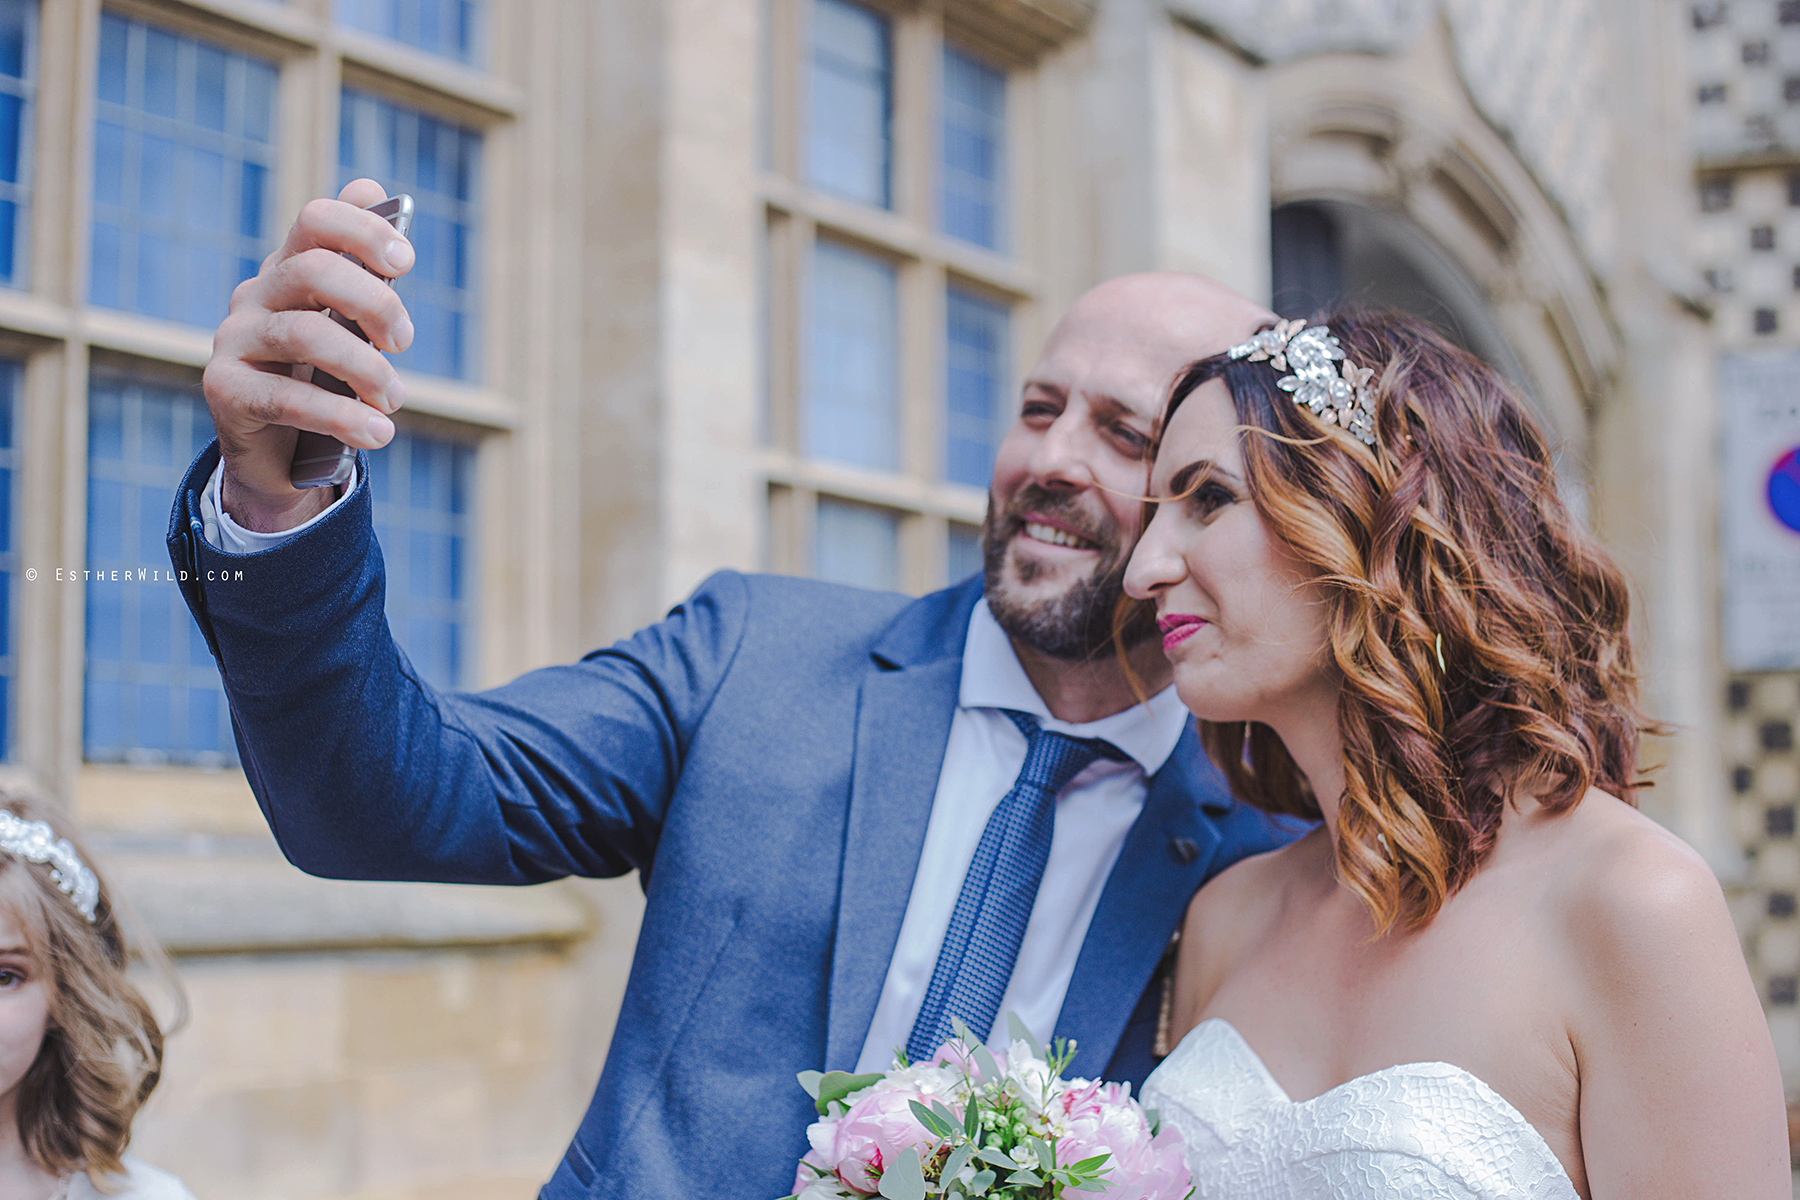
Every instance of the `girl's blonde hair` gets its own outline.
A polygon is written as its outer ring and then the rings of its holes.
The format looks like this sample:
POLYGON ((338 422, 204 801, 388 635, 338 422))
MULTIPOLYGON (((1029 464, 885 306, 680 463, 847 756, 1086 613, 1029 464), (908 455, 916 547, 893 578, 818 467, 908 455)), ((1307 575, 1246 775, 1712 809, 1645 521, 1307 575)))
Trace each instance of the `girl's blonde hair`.
MULTIPOLYGON (((94 920, 90 923, 51 878, 49 867, 0 851, 0 906, 18 921, 34 963, 50 988, 48 1025, 39 1053, 19 1084, 17 1110, 20 1136, 27 1153, 45 1170, 59 1175, 81 1170, 96 1179, 123 1172, 121 1158, 129 1143, 133 1118, 161 1078, 164 1033, 146 1000, 126 976, 132 948, 173 979, 159 951, 147 939, 128 945, 106 883, 102 877, 94 920)), ((0 805, 25 820, 46 822, 58 837, 67 838, 90 869, 94 862, 57 807, 15 794, 0 794, 0 805)))

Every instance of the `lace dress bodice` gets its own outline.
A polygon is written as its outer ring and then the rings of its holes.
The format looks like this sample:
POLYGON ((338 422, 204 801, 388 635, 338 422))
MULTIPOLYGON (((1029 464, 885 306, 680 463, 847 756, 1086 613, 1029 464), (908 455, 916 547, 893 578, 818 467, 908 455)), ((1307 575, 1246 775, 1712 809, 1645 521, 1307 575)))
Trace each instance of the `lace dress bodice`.
POLYGON ((1444 1063, 1403 1064, 1356 1078, 1307 1101, 1291 1101, 1254 1051, 1230 1023, 1214 1017, 1198 1025, 1148 1079, 1142 1097, 1184 1140, 1199 1200, 1579 1200, 1569 1178, 1541 1135, 1504 1099, 1469 1072, 1444 1063))

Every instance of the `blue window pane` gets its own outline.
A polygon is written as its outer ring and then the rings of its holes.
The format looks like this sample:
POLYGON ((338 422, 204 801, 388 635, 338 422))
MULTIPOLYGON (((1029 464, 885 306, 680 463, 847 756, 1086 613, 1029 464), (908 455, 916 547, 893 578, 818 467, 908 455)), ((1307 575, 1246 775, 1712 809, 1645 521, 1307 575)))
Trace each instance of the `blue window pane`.
POLYGON ((269 248, 269 177, 276 155, 272 140, 275 67, 270 63, 109 13, 103 17, 96 129, 93 249, 88 298, 94 303, 195 325, 214 325, 223 317, 245 261, 258 262, 269 248))
POLYGON ((387 447, 369 454, 373 521, 386 573, 386 612, 395 640, 422 678, 441 689, 467 686, 465 647, 472 643, 474 612, 470 600, 471 520, 458 499, 467 494, 473 483, 474 448, 462 442, 401 430, 387 447))
POLYGON ((810 181, 821 189, 879 208, 891 207, 892 50, 890 25, 884 17, 845 0, 817 0, 813 8, 809 87, 807 152, 810 181))
POLYGON ((953 583, 958 582, 982 571, 984 566, 980 530, 974 527, 952 524, 948 532, 946 567, 946 579, 953 583))
POLYGON ((882 260, 827 242, 819 242, 814 251, 813 285, 809 308, 805 425, 805 449, 810 456, 881 469, 898 467, 898 391, 899 369, 897 278, 894 267, 882 260))
POLYGON ((991 479, 992 464, 1010 412, 1007 402, 1009 312, 1003 307, 952 287, 947 294, 945 413, 945 479, 985 488, 991 479))
POLYGON ((1004 208, 1005 74, 947 45, 944 52, 941 107, 940 218, 945 233, 991 249, 1002 249, 1004 208))
POLYGON ((194 108, 193 119, 201 127, 222 133, 227 129, 226 81, 229 59, 225 52, 198 42, 195 49, 194 108))
POLYGON ((20 140, 23 130, 23 115, 26 104, 22 96, 0 93, 0 182, 19 183, 20 155, 20 140))
POLYGON ((13 431, 23 373, 21 364, 0 359, 0 759, 11 759, 14 742, 13 701, 17 666, 14 651, 17 639, 13 621, 18 605, 15 591, 21 566, 17 552, 18 536, 13 524, 17 510, 13 495, 21 454, 13 431))
POLYGON ((90 271, 90 299, 97 305, 116 308, 122 306, 120 290, 121 261, 123 253, 123 232, 113 225, 96 222, 93 229, 90 271))
POLYGON ((431 374, 467 379, 479 379, 478 322, 480 206, 469 181, 479 176, 480 133, 382 98, 347 88, 342 93, 340 115, 340 185, 363 175, 378 180, 390 194, 409 192, 415 199, 415 213, 410 235, 416 254, 416 267, 396 284, 416 327, 413 347, 395 358, 396 365, 431 374))
POLYGON ((108 122, 96 122, 95 193, 95 203, 116 207, 123 203, 125 194, 123 171, 127 133, 122 127, 108 122))
POLYGON ((28 0, 10 0, 10 3, 0 4, 0 74, 17 78, 25 78, 29 57, 28 45, 32 32, 35 5, 28 0))
POLYGON ((178 78, 180 71, 179 57, 185 39, 154 27, 140 26, 143 31, 144 45, 141 82, 143 111, 168 118, 180 117, 178 78))
POLYGON ((31 182, 32 138, 34 121, 37 2, 33 0, 0 0, 0 284, 18 286, 26 284, 25 262, 31 182))
POLYGON ((266 201, 265 194, 268 172, 266 167, 259 163, 243 162, 240 184, 239 232, 246 237, 255 237, 261 232, 266 201))
POLYGON ((15 249, 17 232, 17 206, 10 200, 0 200, 0 279, 14 278, 16 265, 15 249))
POLYGON ((871 507, 821 497, 817 503, 815 523, 814 574, 819 579, 879 590, 896 590, 899 585, 899 519, 897 514, 871 507))
POLYGON ((344 25, 421 48, 432 53, 467 63, 477 63, 481 52, 478 38, 479 6, 474 0, 337 0, 335 7, 338 20, 344 25))
POLYGON ((210 746, 215 731, 222 722, 223 697, 221 692, 213 689, 189 688, 186 695, 187 718, 184 745, 187 750, 199 750, 210 746))
POLYGON ((129 26, 126 20, 109 13, 103 13, 99 49, 98 98, 103 102, 123 105, 127 102, 126 68, 128 61, 129 26))
POLYGON ((210 438, 210 422, 197 386, 170 386, 108 371, 95 371, 90 378, 87 548, 84 754, 89 761, 191 764, 217 767, 237 762, 237 756, 219 678, 173 581, 163 541, 173 494, 197 444, 210 438))
POLYGON ((268 143, 273 142, 272 129, 275 101, 275 91, 278 75, 274 65, 247 58, 242 62, 240 85, 244 101, 238 106, 233 125, 235 134, 253 142, 268 143))

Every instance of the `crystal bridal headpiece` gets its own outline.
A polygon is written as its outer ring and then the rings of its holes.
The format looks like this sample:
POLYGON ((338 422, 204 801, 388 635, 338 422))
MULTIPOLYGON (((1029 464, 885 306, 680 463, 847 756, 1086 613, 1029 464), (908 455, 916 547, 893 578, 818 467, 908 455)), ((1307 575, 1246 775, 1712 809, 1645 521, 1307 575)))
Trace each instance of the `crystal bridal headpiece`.
POLYGON ((99 893, 99 884, 94 872, 83 862, 67 839, 57 837, 49 825, 42 821, 27 821, 10 812, 0 808, 0 850, 32 862, 49 865, 52 881, 65 893, 84 918, 91 923, 95 920, 99 893))
POLYGON ((1375 445, 1375 392, 1369 385, 1374 375, 1373 369, 1351 365, 1337 337, 1324 325, 1308 325, 1304 319, 1284 320, 1227 351, 1227 358, 1270 362, 1276 371, 1285 372, 1276 385, 1294 395, 1295 402, 1306 407, 1327 424, 1336 424, 1369 446, 1375 445))

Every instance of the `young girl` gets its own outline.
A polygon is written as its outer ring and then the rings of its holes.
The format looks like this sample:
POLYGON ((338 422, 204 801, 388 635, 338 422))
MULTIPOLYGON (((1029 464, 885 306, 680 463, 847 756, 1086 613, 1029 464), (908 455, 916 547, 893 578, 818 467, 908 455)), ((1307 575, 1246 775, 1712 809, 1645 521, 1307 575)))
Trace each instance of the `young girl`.
POLYGON ((125 1156, 134 1115, 160 1079, 164 1035, 144 999, 126 979, 127 951, 106 889, 72 841, 61 813, 22 798, 0 798, 0 1197, 11 1200, 193 1200, 190 1192, 172 1177, 125 1156))

